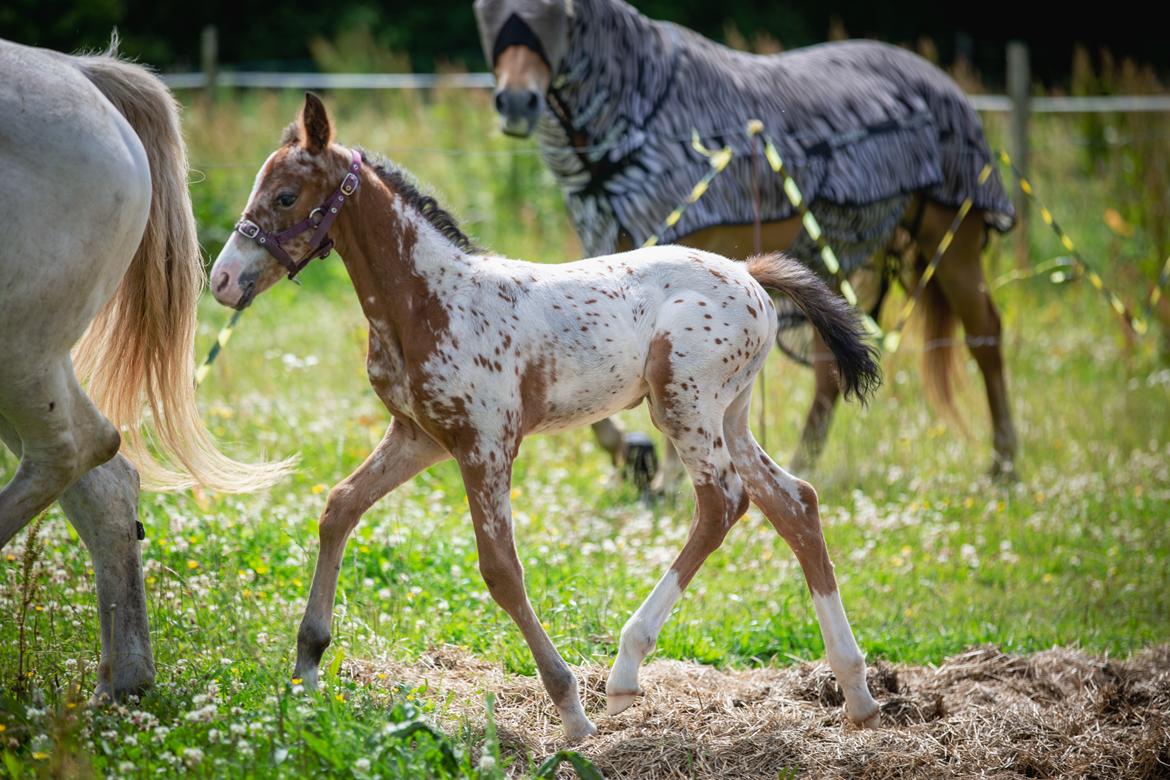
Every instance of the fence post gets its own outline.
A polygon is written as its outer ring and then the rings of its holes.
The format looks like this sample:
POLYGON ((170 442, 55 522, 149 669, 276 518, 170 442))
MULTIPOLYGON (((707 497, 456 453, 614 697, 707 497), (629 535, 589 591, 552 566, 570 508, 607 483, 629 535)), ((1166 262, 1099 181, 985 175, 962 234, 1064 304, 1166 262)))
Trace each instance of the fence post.
MULTIPOLYGON (((1010 41, 1007 47, 1007 87, 1012 106, 1010 125, 1011 156, 1019 170, 1026 175, 1029 170, 1029 148, 1030 94, 1031 88, 1029 51, 1026 44, 1020 41, 1010 41)), ((1016 236, 1016 262, 1021 268, 1030 266, 1028 234, 1028 202, 1017 183, 1012 189, 1018 220, 1016 236)))
POLYGON ((201 64, 204 77, 204 85, 208 99, 213 98, 218 76, 218 34, 216 25, 208 25, 203 28, 201 35, 201 64))

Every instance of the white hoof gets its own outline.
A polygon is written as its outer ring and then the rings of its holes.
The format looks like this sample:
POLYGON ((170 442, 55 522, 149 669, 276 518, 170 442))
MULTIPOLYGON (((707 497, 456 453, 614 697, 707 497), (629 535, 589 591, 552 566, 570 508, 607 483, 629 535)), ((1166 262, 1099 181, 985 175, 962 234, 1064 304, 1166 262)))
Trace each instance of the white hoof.
POLYGON ((586 718, 580 723, 573 726, 565 724, 565 733, 566 739, 569 744, 576 744, 597 733, 597 729, 595 725, 586 718))
POLYGON ((846 716, 848 723, 853 727, 859 729, 875 729, 880 727, 881 723, 881 714, 880 707, 874 702, 874 709, 865 716, 861 718, 856 718, 846 709, 846 716))
POLYGON ((636 692, 612 693, 608 691, 606 696, 607 704, 606 711, 609 716, 617 715, 630 707, 641 693, 641 691, 636 692))

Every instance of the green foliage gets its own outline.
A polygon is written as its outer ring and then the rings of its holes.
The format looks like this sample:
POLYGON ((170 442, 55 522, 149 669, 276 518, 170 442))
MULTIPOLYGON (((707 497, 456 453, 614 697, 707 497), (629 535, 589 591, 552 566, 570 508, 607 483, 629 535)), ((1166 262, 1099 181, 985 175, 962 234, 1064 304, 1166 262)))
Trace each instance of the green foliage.
POLYGON ((574 750, 561 750, 552 755, 541 764, 534 776, 537 780, 550 780, 555 777, 557 768, 563 763, 569 763, 581 780, 602 780, 602 775, 589 759, 574 750))
MULTIPOLYGON (((220 61, 247 69, 297 70, 335 65, 335 57, 320 58, 316 42, 345 40, 353 30, 368 31, 369 40, 384 50, 401 53, 417 71, 431 71, 451 64, 474 71, 486 68, 469 0, 379 3, 372 0, 337 0, 323 4, 302 3, 289 13, 259 0, 212 0, 185 6, 152 0, 8 0, 0 6, 0 37, 65 51, 105 47, 113 28, 118 27, 127 53, 168 71, 200 67, 200 32, 205 25, 218 26, 220 61)), ((894 14, 885 5, 859 0, 843 0, 830 4, 808 0, 782 3, 761 3, 750 0, 716 3, 705 0, 632 0, 635 7, 651 17, 675 22, 716 40, 733 44, 762 37, 790 48, 818 43, 837 33, 881 39, 913 47, 928 39, 943 63, 953 63, 962 55, 989 83, 1002 85, 1006 41, 1022 38, 1031 43, 1033 71, 1045 84, 1065 86, 1075 43, 1107 50, 1165 70, 1170 64, 1162 35, 1134 24, 1080 26, 1075 36, 1054 34, 1062 29, 1059 14, 1035 26, 1002 24, 1003 13, 992 8, 976 13, 961 5, 941 5, 920 0, 902 0, 894 14)), ((1121 21, 1142 16, 1145 8, 1117 9, 1111 18, 1121 21)), ((356 66, 378 67, 379 58, 346 57, 345 61, 356 66)), ((392 70, 402 67, 395 59, 392 70)))

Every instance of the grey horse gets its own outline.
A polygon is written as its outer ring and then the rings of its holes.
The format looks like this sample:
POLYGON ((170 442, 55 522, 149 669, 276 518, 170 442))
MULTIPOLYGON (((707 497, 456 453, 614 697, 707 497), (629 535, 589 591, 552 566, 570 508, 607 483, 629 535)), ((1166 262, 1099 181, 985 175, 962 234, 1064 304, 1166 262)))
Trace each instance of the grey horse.
POLYGON ((0 438, 20 459, 19 468, 0 492, 0 549, 34 517, 58 499, 93 558, 101 625, 102 651, 96 694, 116 696, 150 687, 154 677, 139 546, 143 530, 137 519, 140 475, 148 486, 177 489, 197 483, 222 491, 244 491, 269 485, 285 473, 288 464, 252 465, 232 461, 215 449, 195 406, 192 353, 196 307, 203 271, 187 187, 187 163, 176 103, 163 84, 144 68, 108 55, 75 57, 0 40, 0 208, 7 222, 0 248, 0 438), (167 463, 152 458, 142 427, 143 409, 152 409, 151 446, 167 463))

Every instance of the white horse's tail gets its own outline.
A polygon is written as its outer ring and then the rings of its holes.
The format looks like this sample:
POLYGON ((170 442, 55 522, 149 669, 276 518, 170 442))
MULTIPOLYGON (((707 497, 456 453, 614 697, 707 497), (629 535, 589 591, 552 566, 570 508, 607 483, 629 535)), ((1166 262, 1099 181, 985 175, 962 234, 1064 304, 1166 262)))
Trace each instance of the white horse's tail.
POLYGON ((146 486, 162 490, 186 488, 197 484, 222 492, 245 492, 270 486, 289 472, 291 462, 248 464, 232 460, 217 449, 201 419, 195 401, 193 349, 197 301, 205 280, 187 183, 188 166, 176 102, 166 86, 146 68, 118 59, 115 40, 107 54, 77 58, 78 67, 129 122, 145 147, 152 181, 152 198, 145 233, 130 266, 113 298, 100 312, 74 350, 75 369, 96 405, 122 434, 122 453, 136 465, 146 486), (146 406, 152 413, 148 431, 142 414, 146 406))

